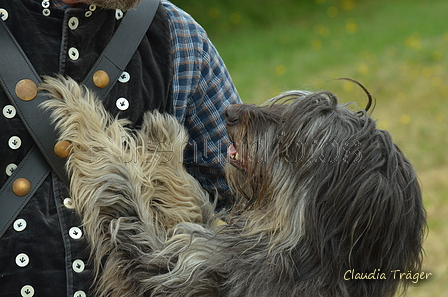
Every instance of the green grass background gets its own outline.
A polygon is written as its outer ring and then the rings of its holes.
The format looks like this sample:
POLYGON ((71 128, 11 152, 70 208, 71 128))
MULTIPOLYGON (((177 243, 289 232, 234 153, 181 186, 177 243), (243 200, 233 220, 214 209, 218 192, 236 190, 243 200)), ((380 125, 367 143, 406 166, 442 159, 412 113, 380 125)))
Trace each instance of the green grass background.
POLYGON ((243 101, 258 104, 284 91, 293 89, 322 90, 332 91, 344 102, 355 102, 361 107, 365 107, 366 99, 362 91, 352 83, 332 80, 341 77, 351 77, 361 82, 376 98, 376 107, 372 115, 378 122, 379 127, 390 131, 397 143, 414 165, 420 178, 428 217, 429 232, 425 244, 426 256, 423 270, 433 274, 428 281, 421 281, 408 289, 408 296, 448 296, 448 98, 448 1, 442 0, 265 0, 172 0, 176 4, 187 11, 202 24, 225 61, 243 101))

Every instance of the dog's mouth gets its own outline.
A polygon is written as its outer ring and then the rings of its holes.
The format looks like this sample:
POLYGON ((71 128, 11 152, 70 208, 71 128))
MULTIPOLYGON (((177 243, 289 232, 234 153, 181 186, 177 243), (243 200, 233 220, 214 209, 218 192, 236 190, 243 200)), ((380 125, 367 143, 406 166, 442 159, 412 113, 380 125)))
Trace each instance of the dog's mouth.
POLYGON ((245 170, 245 164, 244 160, 241 155, 233 144, 228 147, 227 152, 228 157, 228 161, 231 165, 240 170, 245 170))

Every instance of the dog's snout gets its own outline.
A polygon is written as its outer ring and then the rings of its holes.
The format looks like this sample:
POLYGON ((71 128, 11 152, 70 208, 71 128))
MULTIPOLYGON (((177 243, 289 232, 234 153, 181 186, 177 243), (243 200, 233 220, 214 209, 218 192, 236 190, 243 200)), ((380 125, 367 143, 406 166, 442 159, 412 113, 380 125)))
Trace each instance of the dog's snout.
POLYGON ((238 115, 237 109, 235 106, 231 105, 227 107, 225 112, 225 116, 227 124, 235 124, 237 123, 239 118, 238 115))

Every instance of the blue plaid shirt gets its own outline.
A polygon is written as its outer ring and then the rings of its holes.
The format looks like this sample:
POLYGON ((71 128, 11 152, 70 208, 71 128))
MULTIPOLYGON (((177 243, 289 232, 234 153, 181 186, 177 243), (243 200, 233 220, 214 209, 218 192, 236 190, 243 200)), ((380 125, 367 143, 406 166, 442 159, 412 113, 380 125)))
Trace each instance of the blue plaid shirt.
POLYGON ((225 127, 224 111, 227 105, 241 102, 224 63, 202 27, 197 24, 190 15, 180 10, 168 1, 161 1, 169 14, 174 60, 174 77, 173 81, 174 105, 174 114, 187 129, 190 136, 190 141, 186 149, 184 161, 190 173, 198 179, 205 189, 212 192, 216 190, 220 193, 223 199, 229 199, 229 190, 223 174, 223 168, 226 161, 226 152, 229 144, 229 140, 225 127))

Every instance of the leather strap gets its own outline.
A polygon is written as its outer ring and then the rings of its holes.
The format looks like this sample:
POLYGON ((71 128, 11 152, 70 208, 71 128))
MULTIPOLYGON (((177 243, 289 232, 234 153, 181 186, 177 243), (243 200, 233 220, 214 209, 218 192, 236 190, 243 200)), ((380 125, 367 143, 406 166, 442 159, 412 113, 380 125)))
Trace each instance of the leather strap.
POLYGON ((36 97, 32 100, 25 101, 20 99, 15 92, 16 83, 23 79, 30 79, 37 85, 42 81, 23 51, 4 23, 1 21, 0 36, 1 44, 0 65, 2 65, 0 75, 0 82, 5 92, 10 99, 12 104, 16 108, 17 112, 40 151, 61 180, 68 185, 68 178, 64 169, 65 160, 56 156, 53 151, 58 135, 50 121, 44 120, 49 118, 49 114, 38 106, 44 101, 48 99, 48 96, 42 92, 39 92, 36 97))
MULTIPOLYGON (((40 91, 33 100, 25 101, 18 98, 15 92, 15 84, 22 79, 29 79, 38 84, 42 81, 21 48, 4 23, 0 19, 0 66, 0 83, 16 109, 19 115, 36 144, 3 186, 0 190, 0 238, 37 190, 52 169, 65 184, 69 186, 69 179, 65 170, 65 159, 58 158, 54 153, 54 147, 58 138, 58 134, 51 123, 44 119, 49 119, 48 113, 38 106, 49 97, 44 93, 40 91), (31 190, 29 194, 20 198, 12 192, 12 182, 19 177, 26 177, 31 183, 31 190)), ((100 99, 105 98, 126 67, 150 25, 161 0, 144 0, 136 8, 127 12, 120 25, 109 43, 83 82, 88 87, 97 93, 100 99), (110 83, 104 88, 95 87, 92 77, 97 70, 104 70, 110 76, 110 83), (121 44, 128 45, 123 48, 121 44)))
POLYGON ((107 95, 121 74, 122 74, 152 22, 160 2, 160 0, 143 0, 136 8, 127 12, 120 25, 106 48, 98 59, 89 73, 84 80, 82 84, 95 91, 101 100, 107 95), (109 74, 111 83, 106 88, 99 88, 95 86, 92 78, 97 70, 102 70, 109 74))
POLYGON ((51 168, 35 145, 32 148, 0 190, 0 238, 13 222, 13 221, 25 206, 51 171, 51 168), (25 196, 18 196, 12 192, 12 183, 19 177, 25 177, 31 182, 31 191, 25 196))

